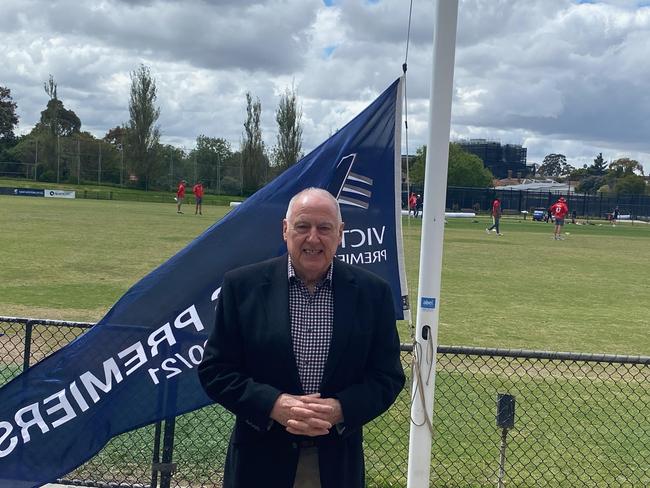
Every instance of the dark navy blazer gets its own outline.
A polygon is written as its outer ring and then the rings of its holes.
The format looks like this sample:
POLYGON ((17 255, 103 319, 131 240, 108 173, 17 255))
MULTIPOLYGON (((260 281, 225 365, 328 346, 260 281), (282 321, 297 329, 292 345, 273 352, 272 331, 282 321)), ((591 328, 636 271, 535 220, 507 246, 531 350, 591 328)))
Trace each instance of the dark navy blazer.
POLYGON ((292 488, 301 441, 309 439, 318 445, 322 488, 362 488, 365 484, 362 442, 362 426, 388 409, 403 387, 405 378, 401 363, 391 290, 385 281, 370 272, 335 259, 332 280, 334 303, 333 333, 320 391, 322 397, 335 397, 341 402, 344 418, 343 429, 332 428, 327 436, 305 438, 287 433, 283 426, 270 420, 269 414, 280 393, 303 395, 292 346, 289 311, 287 260, 284 256, 234 270, 225 275, 217 305, 215 325, 208 339, 203 360, 198 369, 201 382, 208 395, 237 416, 227 454, 224 477, 224 488, 292 488))

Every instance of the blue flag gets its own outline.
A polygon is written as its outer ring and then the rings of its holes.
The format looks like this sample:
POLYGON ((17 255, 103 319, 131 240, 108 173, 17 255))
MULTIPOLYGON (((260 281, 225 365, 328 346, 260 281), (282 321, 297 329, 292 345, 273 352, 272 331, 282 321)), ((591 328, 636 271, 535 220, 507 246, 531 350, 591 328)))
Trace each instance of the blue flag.
POLYGON ((340 202, 345 228, 336 258, 364 267, 384 277, 392 286, 398 320, 409 312, 401 240, 401 161, 399 136, 401 120, 401 82, 397 79, 376 101, 323 144, 231 212, 129 290, 97 325, 68 345, 26 371, 0 389, 0 485, 4 488, 28 488, 60 478, 96 454, 112 437, 156 421, 190 411, 212 403, 201 388, 195 369, 202 357, 204 343, 214 320, 215 306, 223 276, 228 270, 286 253, 286 247, 282 239, 282 221, 290 198, 304 188, 317 187, 328 189, 340 202))

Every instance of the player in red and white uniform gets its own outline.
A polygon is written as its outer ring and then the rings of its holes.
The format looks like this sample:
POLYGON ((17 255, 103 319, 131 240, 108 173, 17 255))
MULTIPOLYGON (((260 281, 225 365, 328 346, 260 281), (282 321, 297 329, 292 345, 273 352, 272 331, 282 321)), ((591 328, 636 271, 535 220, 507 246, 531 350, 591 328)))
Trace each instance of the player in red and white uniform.
POLYGON ((559 240, 563 240, 563 237, 561 235, 561 231, 564 224, 564 220, 569 211, 568 206, 564 197, 560 197, 549 209, 555 221, 554 239, 559 240))

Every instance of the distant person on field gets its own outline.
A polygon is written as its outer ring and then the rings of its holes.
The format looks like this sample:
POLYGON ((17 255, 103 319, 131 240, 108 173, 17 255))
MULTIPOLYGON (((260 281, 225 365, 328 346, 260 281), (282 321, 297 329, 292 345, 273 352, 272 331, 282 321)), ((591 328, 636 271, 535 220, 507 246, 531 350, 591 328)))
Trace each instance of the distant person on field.
POLYGON ((486 233, 489 234, 491 230, 495 230, 497 236, 501 236, 499 225, 502 212, 500 199, 496 197, 492 203, 491 211, 491 215, 493 220, 493 226, 486 228, 486 233))
POLYGON ((555 220, 554 239, 557 240, 563 240, 563 237, 561 235, 561 231, 564 224, 564 220, 569 211, 566 201, 564 197, 560 197, 549 209, 555 220))
POLYGON ((415 215, 416 217, 416 212, 417 198, 415 193, 411 191, 411 193, 408 200, 408 205, 409 215, 410 215, 412 211, 414 217, 415 215))
POLYGON ((201 180, 193 186, 193 194, 194 192, 196 206, 195 211, 195 215, 197 214, 202 215, 202 199, 204 194, 204 190, 201 180))
POLYGON ((571 214, 572 216, 572 224, 576 224, 577 213, 575 209, 574 209, 571 214))
POLYGON ((183 201, 185 197, 186 182, 185 180, 181 180, 178 186, 177 193, 176 192, 177 209, 177 213, 182 214, 181 208, 183 201))
POLYGON ((613 213, 612 218, 612 225, 614 225, 616 224, 619 217, 619 210, 618 206, 616 206, 613 213))
POLYGON ((547 212, 546 215, 544 219, 546 223, 550 222, 552 223, 553 221, 552 216, 552 212, 550 208, 546 210, 548 211, 547 212))
POLYGON ((421 216, 423 207, 423 198, 421 194, 418 194, 416 198, 416 208, 415 215, 416 217, 421 216))

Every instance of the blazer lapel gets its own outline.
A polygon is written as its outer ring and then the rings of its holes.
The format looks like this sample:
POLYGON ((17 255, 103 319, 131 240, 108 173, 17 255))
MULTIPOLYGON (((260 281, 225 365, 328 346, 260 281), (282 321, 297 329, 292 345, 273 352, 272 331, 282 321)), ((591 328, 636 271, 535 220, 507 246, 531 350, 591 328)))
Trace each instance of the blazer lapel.
POLYGON ((277 329, 280 348, 286 353, 281 357, 277 358, 277 363, 271 367, 276 368, 291 376, 294 383, 299 390, 301 384, 294 355, 291 334, 291 325, 289 313, 288 298, 289 289, 288 284, 288 259, 286 255, 282 259, 278 259, 270 269, 262 288, 266 317, 268 326, 277 329))
POLYGON ((332 285, 334 300, 334 312, 333 331, 322 381, 322 385, 326 385, 330 377, 333 373, 345 350, 350 336, 350 329, 351 317, 356 316, 356 298, 358 289, 356 281, 353 275, 344 267, 336 264, 338 260, 334 258, 334 266, 332 280, 332 285))

